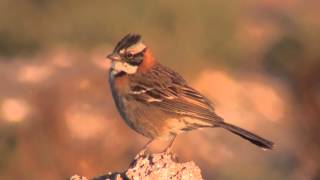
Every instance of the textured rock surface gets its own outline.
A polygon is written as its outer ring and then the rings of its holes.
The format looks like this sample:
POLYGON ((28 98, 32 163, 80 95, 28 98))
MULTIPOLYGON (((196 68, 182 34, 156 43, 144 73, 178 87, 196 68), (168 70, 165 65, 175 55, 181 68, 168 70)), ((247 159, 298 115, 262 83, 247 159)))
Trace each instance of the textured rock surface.
MULTIPOLYGON (((156 180, 163 180, 167 179, 180 180, 201 180, 202 178, 200 169, 196 166, 194 162, 179 163, 174 155, 170 153, 149 154, 145 152, 140 152, 134 159, 131 163, 128 169, 124 172, 111 172, 105 175, 99 176, 92 178, 94 180, 128 180, 126 179, 135 180, 145 179, 156 180)), ((87 178, 76 175, 70 178, 70 180, 87 180, 87 178)))

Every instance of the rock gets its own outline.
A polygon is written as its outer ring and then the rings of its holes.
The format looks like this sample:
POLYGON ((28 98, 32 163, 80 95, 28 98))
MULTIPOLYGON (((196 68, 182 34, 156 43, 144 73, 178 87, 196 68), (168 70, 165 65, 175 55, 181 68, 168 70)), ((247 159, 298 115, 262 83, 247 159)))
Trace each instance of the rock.
MULTIPOLYGON (((151 154, 144 151, 137 155, 131 163, 128 169, 124 172, 111 172, 105 175, 99 176, 92 178, 94 180, 139 180, 143 179, 158 180, 165 180, 169 179, 176 180, 202 180, 201 171, 193 162, 180 163, 174 154, 165 152, 156 154, 151 154)), ((80 179, 85 177, 77 176, 81 178, 75 179, 70 178, 70 180, 84 180, 86 179, 80 179)))
POLYGON ((85 177, 77 175, 73 175, 73 176, 68 179, 71 180, 89 180, 85 177))

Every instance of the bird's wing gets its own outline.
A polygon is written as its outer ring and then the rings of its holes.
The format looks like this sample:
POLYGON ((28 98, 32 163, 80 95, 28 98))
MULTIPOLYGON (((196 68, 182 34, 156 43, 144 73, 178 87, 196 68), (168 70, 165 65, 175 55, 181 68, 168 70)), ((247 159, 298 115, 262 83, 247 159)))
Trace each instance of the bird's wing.
POLYGON ((197 91, 189 86, 186 82, 179 74, 168 68, 159 64, 158 64, 146 73, 132 77, 130 88, 131 89, 130 94, 131 97, 140 102, 151 106, 155 106, 163 110, 168 112, 200 119, 204 120, 212 124, 213 121, 221 121, 222 119, 214 113, 214 109, 210 101, 206 97, 202 95, 197 91))

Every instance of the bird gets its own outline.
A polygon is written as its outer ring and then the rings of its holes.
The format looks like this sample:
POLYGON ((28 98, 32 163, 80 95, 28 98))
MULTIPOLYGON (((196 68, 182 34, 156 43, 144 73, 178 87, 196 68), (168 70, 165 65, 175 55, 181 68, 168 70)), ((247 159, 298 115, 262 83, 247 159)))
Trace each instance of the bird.
POLYGON ((166 139, 170 140, 165 150, 170 149, 177 135, 193 130, 204 128, 222 128, 241 137, 246 140, 263 149, 272 149, 274 143, 249 131, 227 122, 221 117, 215 113, 215 109, 213 104, 210 100, 188 84, 186 80, 179 74, 170 68, 157 61, 149 47, 145 45, 141 35, 134 33, 129 33, 122 38, 116 45, 111 53, 106 57, 111 61, 111 65, 109 69, 109 83, 113 99, 119 114, 128 126, 149 139, 144 148, 148 146, 154 139, 166 139))

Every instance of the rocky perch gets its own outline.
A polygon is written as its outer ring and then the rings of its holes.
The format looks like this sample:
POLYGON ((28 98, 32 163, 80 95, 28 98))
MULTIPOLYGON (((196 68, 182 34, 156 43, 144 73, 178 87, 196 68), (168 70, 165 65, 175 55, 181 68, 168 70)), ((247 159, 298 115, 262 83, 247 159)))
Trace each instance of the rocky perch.
MULTIPOLYGON (((194 162, 188 162, 182 163, 178 162, 176 156, 171 153, 166 152, 155 154, 150 154, 145 151, 138 154, 131 163, 128 169, 124 172, 110 172, 104 175, 98 176, 91 178, 93 180, 138 180, 142 179, 159 180, 165 180, 169 179, 176 180, 202 180, 201 171, 195 164, 194 162)), ((78 176, 80 175, 74 175, 68 180, 86 180, 89 178, 78 176)))

